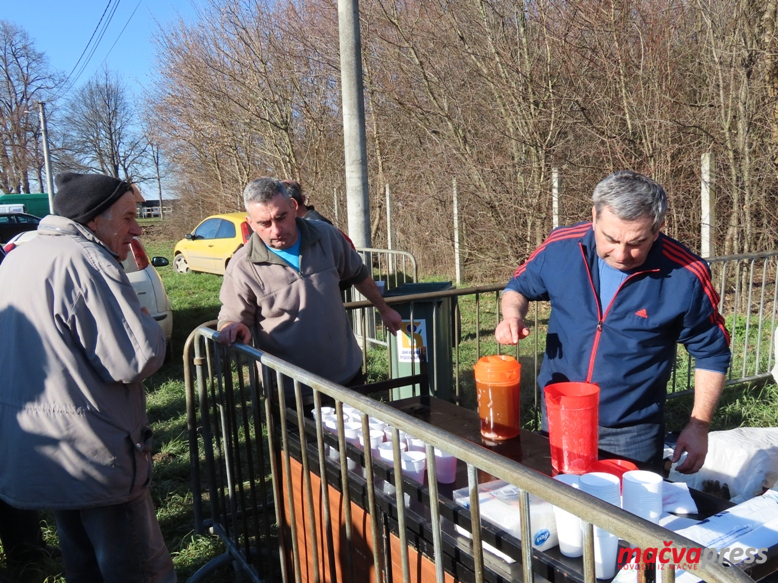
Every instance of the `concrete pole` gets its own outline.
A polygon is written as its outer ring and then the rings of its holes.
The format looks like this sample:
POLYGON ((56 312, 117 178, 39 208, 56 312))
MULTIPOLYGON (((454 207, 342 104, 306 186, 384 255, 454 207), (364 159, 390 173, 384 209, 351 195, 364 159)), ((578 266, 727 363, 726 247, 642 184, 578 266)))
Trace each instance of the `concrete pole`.
POLYGON ((392 208, 390 190, 390 185, 387 183, 385 186, 386 210, 386 217, 387 239, 387 248, 392 251, 393 248, 392 223, 392 208))
POLYGON ((458 191, 456 178, 454 177, 452 182, 453 198, 453 217, 454 225, 453 225, 455 264, 455 279, 457 285, 461 285, 461 260, 460 247, 459 230, 458 207, 458 191))
POLYGON ((712 237, 712 233, 715 223, 715 197, 714 184, 715 180, 714 157, 712 153, 708 152, 701 155, 701 236, 700 253, 703 258, 709 258, 714 256, 714 246, 712 237))
POLYGON ((338 0, 338 8, 341 72, 342 102, 344 133, 346 188, 348 219, 348 233, 357 248, 371 247, 369 195, 368 186, 364 104, 358 0, 338 0))
POLYGON ((49 210, 50 214, 54 214, 53 202, 54 198, 54 189, 48 140, 47 127, 45 114, 44 101, 38 101, 44 157, 46 173, 47 190, 49 205, 49 210))
POLYGON ((559 226, 559 198, 561 190, 561 183, 558 168, 552 168, 552 228, 555 229, 559 226))

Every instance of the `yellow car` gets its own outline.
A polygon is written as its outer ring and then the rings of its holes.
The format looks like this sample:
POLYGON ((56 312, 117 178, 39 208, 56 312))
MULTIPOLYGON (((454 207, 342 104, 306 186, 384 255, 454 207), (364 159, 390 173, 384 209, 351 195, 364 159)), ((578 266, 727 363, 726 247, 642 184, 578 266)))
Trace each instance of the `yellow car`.
POLYGON ((178 273, 199 272, 204 272, 223 275, 227 265, 233 254, 247 242, 252 232, 247 222, 245 212, 212 215, 202 221, 194 230, 177 243, 174 249, 174 268, 178 273))

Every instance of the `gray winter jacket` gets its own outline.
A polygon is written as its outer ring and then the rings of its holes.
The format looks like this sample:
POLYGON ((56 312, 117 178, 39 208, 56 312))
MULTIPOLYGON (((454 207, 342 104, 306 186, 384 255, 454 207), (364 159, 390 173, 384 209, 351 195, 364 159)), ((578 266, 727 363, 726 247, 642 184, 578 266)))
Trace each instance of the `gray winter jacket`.
POLYGON ((59 216, 46 216, 39 225, 40 236, 11 252, 0 267, 0 328, 6 337, 0 355, 0 497, 13 506, 24 508, 74 509, 117 504, 134 499, 148 487, 151 475, 151 434, 146 413, 143 380, 156 371, 165 359, 165 335, 153 318, 140 312, 140 303, 116 256, 85 227, 59 216))
POLYGON ((336 383, 348 382, 361 367, 362 357, 340 295, 339 280, 348 280, 359 283, 369 276, 370 271, 346 239, 336 228, 321 221, 305 221, 298 218, 296 222, 301 236, 299 272, 268 249, 256 234, 234 255, 227 268, 220 294, 222 306, 219 316, 219 327, 229 322, 242 322, 251 330, 258 348, 336 383))

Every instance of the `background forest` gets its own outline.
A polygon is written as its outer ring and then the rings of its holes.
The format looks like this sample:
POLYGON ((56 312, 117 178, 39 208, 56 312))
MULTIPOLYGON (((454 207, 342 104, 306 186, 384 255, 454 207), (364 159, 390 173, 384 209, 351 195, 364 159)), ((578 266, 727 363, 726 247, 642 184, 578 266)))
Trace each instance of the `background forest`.
MULTIPOLYGON (((394 247, 414 253, 424 273, 453 274, 453 190, 456 183, 466 279, 501 281, 551 230, 551 168, 562 177, 560 211, 562 224, 588 219, 593 185, 615 169, 633 168, 663 183, 671 200, 666 232, 699 250, 701 155, 713 153, 717 201, 715 255, 774 249, 778 241, 778 165, 778 40, 776 36, 776 0, 364 0, 360 3, 373 247, 387 246, 385 187, 391 190, 394 247)), ((250 179, 267 174, 298 179, 319 211, 347 228, 336 2, 317 0, 278 1, 212 0, 203 3, 197 19, 158 32, 158 84, 136 105, 147 153, 157 153, 142 164, 116 170, 137 179, 153 176, 160 156, 180 205, 171 219, 178 238, 207 215, 240 209, 242 186, 250 179)), ((72 167, 82 159, 71 149, 74 139, 61 137, 55 166, 72 167)), ((97 88, 113 80, 108 71, 92 82, 97 88)), ((17 178, 3 181, 6 193, 22 182, 17 178)), ((7 155, 0 163, 5 177, 10 167, 7 155)))

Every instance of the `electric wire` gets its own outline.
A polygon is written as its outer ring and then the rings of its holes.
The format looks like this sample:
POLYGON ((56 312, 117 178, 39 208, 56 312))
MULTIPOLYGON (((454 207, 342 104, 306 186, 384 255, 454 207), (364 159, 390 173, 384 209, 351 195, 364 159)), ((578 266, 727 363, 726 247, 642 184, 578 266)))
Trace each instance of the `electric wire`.
POLYGON ((58 99, 70 91, 83 73, 94 55, 96 50, 103 38, 115 14, 121 0, 109 0, 99 20, 97 25, 78 60, 71 71, 63 82, 55 89, 56 93, 50 100, 54 101, 58 99))
POLYGON ((114 41, 100 65, 101 66, 105 63, 108 57, 120 39, 133 17, 143 0, 138 0, 138 2, 121 30, 114 41))

